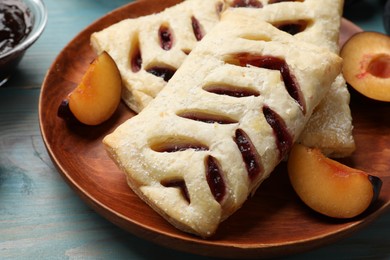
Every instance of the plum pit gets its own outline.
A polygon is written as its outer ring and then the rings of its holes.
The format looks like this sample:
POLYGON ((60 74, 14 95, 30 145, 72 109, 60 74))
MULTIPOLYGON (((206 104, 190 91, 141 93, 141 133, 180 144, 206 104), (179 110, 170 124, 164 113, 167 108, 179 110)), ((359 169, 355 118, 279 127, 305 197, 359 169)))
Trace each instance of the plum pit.
POLYGON ((384 54, 380 54, 372 59, 368 65, 367 70, 367 72, 376 77, 383 78, 390 78, 390 55, 384 54))

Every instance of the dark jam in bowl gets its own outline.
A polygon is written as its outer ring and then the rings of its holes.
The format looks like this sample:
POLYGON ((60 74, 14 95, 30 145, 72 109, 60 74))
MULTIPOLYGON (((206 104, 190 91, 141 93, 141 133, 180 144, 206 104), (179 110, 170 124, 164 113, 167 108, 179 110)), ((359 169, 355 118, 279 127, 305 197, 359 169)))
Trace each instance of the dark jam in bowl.
POLYGON ((29 10, 27 8, 24 4, 17 0, 2 0, 0 3, 0 54, 6 53, 12 49, 24 40, 28 35, 31 31, 32 27, 32 20, 29 14, 29 10))
POLYGON ((34 22, 34 18, 28 7, 20 0, 0 0, 0 86, 4 83, 22 58, 27 46, 22 46, 23 41, 29 36, 33 28, 34 22))

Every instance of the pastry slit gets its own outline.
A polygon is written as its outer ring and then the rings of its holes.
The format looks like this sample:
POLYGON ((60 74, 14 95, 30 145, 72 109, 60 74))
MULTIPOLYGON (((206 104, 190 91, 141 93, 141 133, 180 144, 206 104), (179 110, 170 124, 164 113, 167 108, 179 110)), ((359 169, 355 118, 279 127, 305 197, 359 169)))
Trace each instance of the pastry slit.
POLYGON ((172 179, 174 180, 169 180, 161 181, 161 185, 168 188, 175 188, 179 189, 184 199, 190 204, 190 197, 185 181, 181 179, 172 179))
POLYGON ((169 26, 167 25, 161 25, 158 33, 160 41, 161 47, 162 49, 167 51, 171 49, 173 45, 173 38, 171 30, 169 26))
MULTIPOLYGON (((221 21, 207 32, 207 20, 200 15, 196 15, 207 33, 191 52, 184 63, 177 62, 169 67, 180 68, 157 96, 142 112, 121 124, 114 132, 106 136, 103 141, 111 156, 125 172, 134 191, 148 204, 177 228, 206 238, 214 235, 219 225, 241 207, 245 201, 269 176, 301 133, 315 108, 325 96, 341 70, 342 61, 335 53, 300 40, 263 21, 257 13, 264 9, 244 8, 231 8, 223 13, 221 21), (205 86, 219 84, 241 88, 257 89, 260 93, 260 97, 237 98, 210 93, 205 86), (212 125, 180 117, 185 113, 193 113, 207 121, 211 116, 212 125), (236 124, 220 125, 216 122, 220 115, 237 120, 236 124), (190 204, 179 194, 188 189, 190 204), (256 39, 242 39, 243 35, 253 35, 256 39), (262 35, 271 42, 255 40, 262 35), (225 186, 227 191, 222 196, 225 186)), ((146 50, 144 56, 143 68, 171 64, 168 59, 149 59, 146 50)), ((195 41, 191 29, 190 19, 186 19, 188 40, 195 41)), ((188 49, 181 41, 175 41, 175 50, 188 49)), ((206 4, 215 0, 187 1, 182 3, 206 4)), ((158 45, 158 57, 173 53, 163 51, 158 45)), ((179 32, 174 25, 174 20, 170 20, 176 38, 179 32)), ((145 73, 152 80, 164 81, 145 73)), ((198 13, 193 10, 186 18, 198 13)), ((155 16, 160 20, 167 20, 163 17, 155 16)), ((158 21, 157 27, 165 23, 158 21)), ((210 11, 215 15, 215 8, 210 11)))
POLYGON ((263 171, 263 167, 260 160, 260 156, 257 151, 255 147, 249 137, 245 132, 245 131, 241 129, 237 129, 235 133, 235 135, 234 140, 239 150, 240 151, 247 170, 249 179, 252 181, 256 179, 261 175, 263 171))
POLYGON ((205 112, 199 111, 185 111, 187 112, 183 112, 176 114, 180 117, 201 122, 213 124, 213 123, 224 124, 234 124, 238 123, 238 121, 223 115, 217 115, 205 112))
POLYGON ((204 90, 211 93, 219 95, 224 95, 233 97, 238 98, 254 96, 255 97, 260 96, 260 94, 257 90, 246 87, 247 88, 241 87, 240 87, 224 84, 211 84, 213 85, 208 85, 202 88, 204 90))
MULTIPOLYGON (((257 0, 264 8, 245 8, 256 1, 244 0, 186 0, 159 13, 133 19, 126 19, 91 35, 91 44, 97 53, 107 51, 114 59, 120 70, 123 82, 124 91, 122 97, 125 102, 134 112, 139 113, 150 103, 164 87, 169 79, 180 66, 198 42, 194 34, 192 20, 196 19, 199 23, 194 22, 194 27, 202 28, 202 36, 206 36, 209 31, 220 22, 227 13, 233 12, 267 21, 280 29, 293 33, 295 38, 329 49, 333 52, 338 53, 339 49, 338 41, 343 0, 326 0, 319 3, 315 0, 257 0), (173 45, 170 51, 164 51, 159 43, 157 32, 161 24, 170 27, 173 38, 173 45), (304 28, 291 24, 300 22, 306 23, 304 28), (147 73, 143 73, 145 68, 149 68, 156 76, 147 73), (160 68, 163 64, 165 69, 152 70, 152 66, 160 68), (138 53, 138 41, 143 49, 138 53)), ((299 141, 308 146, 317 146, 327 155, 334 157, 344 157, 350 155, 356 147, 352 133, 352 119, 349 107, 349 93, 343 77, 341 73, 335 81, 328 95, 319 105, 317 110, 310 119, 301 136, 299 141)), ((270 34, 268 39, 262 38, 265 34, 263 29, 250 31, 241 30, 237 37, 255 41, 269 41, 273 38, 270 34)), ((308 103, 307 99, 303 100, 308 103)))
POLYGON ((207 151, 209 150, 208 146, 194 139, 188 137, 180 136, 174 135, 176 136, 160 136, 151 141, 149 141, 149 145, 152 150, 156 152, 162 152, 160 153, 166 152, 171 153, 175 152, 179 152, 192 149, 192 150, 199 151, 207 151))
POLYGON ((305 31, 307 27, 311 24, 311 21, 305 20, 299 19, 301 20, 289 21, 280 21, 272 24, 274 26, 280 30, 288 33, 292 35, 298 34, 299 33, 305 31))
POLYGON ((262 3, 258 0, 235 0, 231 5, 231 7, 244 7, 257 8, 261 8, 263 7, 262 3))
POLYGON ((204 35, 201 24, 200 23, 193 15, 191 18, 191 22, 193 30, 194 35, 197 41, 200 41, 204 36, 204 35))
POLYGON ((262 34, 256 33, 254 34, 246 34, 241 36, 240 38, 248 40, 259 41, 269 42, 273 40, 268 36, 262 34))
POLYGON ((276 139, 276 144, 278 148, 280 157, 278 158, 283 158, 288 152, 292 146, 293 142, 293 138, 289 132, 288 133, 287 127, 284 121, 277 113, 267 106, 263 106, 263 113, 268 124, 270 125, 274 132, 276 139))
POLYGON ((226 192, 226 187, 221 168, 217 159, 211 156, 208 156, 206 160, 206 170, 207 168, 206 176, 208 184, 213 195, 216 201, 220 203, 222 202, 225 196, 226 192))
POLYGON ((131 53, 129 54, 130 58, 130 65, 132 72, 136 73, 137 72, 141 70, 142 66, 142 58, 141 51, 139 45, 139 40, 136 36, 132 43, 131 53))
POLYGON ((159 65, 157 66, 153 66, 145 70, 147 71, 147 72, 152 74, 157 77, 161 77, 164 81, 168 82, 172 77, 176 71, 176 69, 172 69, 171 67, 167 67, 166 65, 159 65))
POLYGON ((241 53, 234 55, 237 57, 233 57, 233 60, 238 59, 234 62, 244 67, 249 65, 257 67, 262 68, 273 70, 279 70, 286 89, 289 94, 300 106, 302 110, 303 114, 306 114, 306 106, 298 83, 295 77, 291 72, 288 65, 285 60, 277 57, 269 56, 256 55, 248 53, 241 53))
POLYGON ((274 4, 284 2, 304 2, 304 0, 269 0, 268 4, 274 4))

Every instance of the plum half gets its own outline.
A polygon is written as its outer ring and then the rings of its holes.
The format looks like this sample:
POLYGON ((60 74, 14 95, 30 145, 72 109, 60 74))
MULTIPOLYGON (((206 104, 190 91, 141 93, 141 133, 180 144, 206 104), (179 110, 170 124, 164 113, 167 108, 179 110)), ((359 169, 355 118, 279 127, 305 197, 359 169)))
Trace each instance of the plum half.
POLYGON ((340 55, 343 59, 343 74, 346 80, 355 90, 369 98, 376 100, 390 102, 390 37, 384 34, 376 32, 360 32, 351 37, 345 44, 341 50, 340 55))

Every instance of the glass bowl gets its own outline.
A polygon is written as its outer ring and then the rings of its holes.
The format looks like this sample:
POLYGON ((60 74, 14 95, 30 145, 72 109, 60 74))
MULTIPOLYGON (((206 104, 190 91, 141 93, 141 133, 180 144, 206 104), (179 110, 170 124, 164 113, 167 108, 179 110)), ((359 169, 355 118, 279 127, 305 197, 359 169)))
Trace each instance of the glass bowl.
POLYGON ((26 51, 41 35, 46 25, 47 19, 47 10, 45 5, 42 0, 1 0, 0 3, 2 9, 0 13, 0 19, 2 19, 0 24, 2 32, 0 35, 0 49, 7 39, 4 35, 6 34, 11 35, 8 28, 16 29, 14 22, 12 27, 7 28, 4 23, 11 20, 15 22, 15 20, 23 20, 20 16, 14 15, 10 18, 10 12, 15 13, 16 7, 23 12, 28 34, 17 43, 14 43, 6 48, 1 49, 0 56, 0 86, 6 82, 23 57, 26 51), (5 6, 8 9, 4 9, 5 6))

